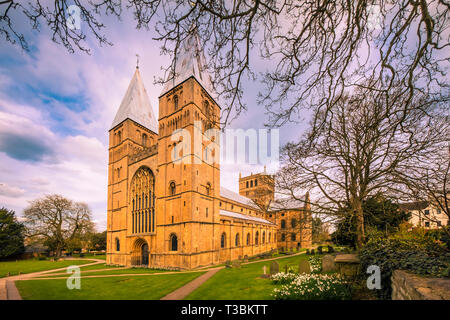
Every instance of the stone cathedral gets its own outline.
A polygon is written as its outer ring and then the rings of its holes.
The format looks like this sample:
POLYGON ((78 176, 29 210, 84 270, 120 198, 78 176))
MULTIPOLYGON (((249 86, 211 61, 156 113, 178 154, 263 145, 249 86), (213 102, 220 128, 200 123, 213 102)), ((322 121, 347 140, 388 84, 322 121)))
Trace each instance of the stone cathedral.
POLYGON ((201 136, 209 127, 218 129, 221 109, 214 98, 209 75, 204 72, 205 58, 197 36, 185 38, 175 65, 175 75, 165 85, 159 97, 159 114, 156 118, 137 67, 109 131, 108 198, 107 207, 107 264, 130 266, 145 266, 153 268, 191 269, 262 254, 266 252, 311 246, 311 225, 309 199, 307 194, 304 204, 290 207, 276 207, 274 199, 274 177, 265 172, 239 178, 239 194, 220 186, 220 161, 207 161, 219 153, 218 139, 210 138, 210 142, 188 152, 184 151, 182 160, 173 156, 181 145, 194 144, 194 136, 200 132, 201 136), (191 134, 187 140, 172 133, 180 128, 191 134))

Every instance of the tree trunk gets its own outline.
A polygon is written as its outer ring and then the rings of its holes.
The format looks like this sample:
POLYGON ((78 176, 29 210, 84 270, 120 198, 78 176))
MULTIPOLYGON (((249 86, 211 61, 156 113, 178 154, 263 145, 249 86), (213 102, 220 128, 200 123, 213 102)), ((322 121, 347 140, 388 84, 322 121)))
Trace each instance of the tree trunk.
POLYGON ((362 247, 365 239, 364 224, 364 219, 362 205, 360 201, 355 201, 354 204, 354 211, 356 218, 356 236, 357 234, 356 245, 356 246, 359 251, 362 247))

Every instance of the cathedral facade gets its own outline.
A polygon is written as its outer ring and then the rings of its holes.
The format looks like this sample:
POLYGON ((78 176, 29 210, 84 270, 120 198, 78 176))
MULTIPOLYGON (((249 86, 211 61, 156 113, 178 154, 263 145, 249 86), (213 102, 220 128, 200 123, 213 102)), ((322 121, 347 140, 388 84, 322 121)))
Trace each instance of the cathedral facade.
MULTIPOLYGON (((218 137, 206 133, 219 129, 220 107, 214 99, 208 75, 203 71, 204 59, 197 37, 189 37, 184 42, 175 68, 176 76, 166 84, 159 98, 159 117, 155 117, 139 72, 137 68, 109 131, 108 193, 107 228, 107 264, 130 266, 145 266, 156 268, 191 269, 225 262, 289 247, 282 241, 281 215, 310 217, 307 201, 304 207, 284 209, 271 206, 274 190, 272 182, 260 177, 251 178, 267 193, 262 197, 258 192, 245 196, 251 188, 240 182, 240 195, 220 186, 220 147, 218 137)), ((298 228, 289 234, 297 233, 297 240, 291 243, 290 247, 307 247, 311 245, 310 231, 302 231, 298 228)))

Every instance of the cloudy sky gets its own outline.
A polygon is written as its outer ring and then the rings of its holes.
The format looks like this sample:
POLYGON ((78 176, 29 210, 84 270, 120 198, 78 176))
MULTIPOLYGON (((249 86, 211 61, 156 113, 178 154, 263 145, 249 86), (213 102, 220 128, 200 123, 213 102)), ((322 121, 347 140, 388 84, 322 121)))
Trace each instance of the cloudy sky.
MULTIPOLYGON (((107 27, 105 34, 114 46, 100 46, 88 39, 88 44, 92 51, 90 55, 78 52, 71 54, 62 46, 51 41, 50 32, 43 27, 40 33, 27 31, 26 35, 30 44, 30 52, 25 52, 20 47, 7 44, 2 38, 0 42, 0 205, 16 211, 19 217, 30 201, 46 194, 58 193, 76 201, 86 202, 91 207, 98 230, 106 229, 107 160, 108 131, 135 69, 137 52, 140 56, 140 71, 155 113, 158 114, 158 97, 162 88, 154 83, 154 79, 164 75, 160 67, 169 65, 169 57, 160 55, 160 43, 151 39, 156 35, 154 30, 136 30, 134 21, 126 13, 120 21, 113 19, 103 19, 107 27)), ((231 124, 231 128, 262 128, 266 118, 263 106, 257 105, 255 101, 260 88, 258 83, 247 81, 244 99, 250 109, 231 124)), ((221 166, 221 184, 237 192, 239 170, 245 175, 262 169, 262 167, 243 164, 221 166)), ((303 126, 291 125, 280 129, 280 144, 284 143, 298 136, 303 126)), ((257 63, 257 69, 265 64, 257 63)))

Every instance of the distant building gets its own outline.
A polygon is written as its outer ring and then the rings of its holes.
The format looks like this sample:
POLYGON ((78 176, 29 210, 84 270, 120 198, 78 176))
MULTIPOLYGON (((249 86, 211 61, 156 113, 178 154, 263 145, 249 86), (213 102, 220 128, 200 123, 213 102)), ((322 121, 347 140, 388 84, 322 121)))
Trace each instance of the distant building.
POLYGON ((439 228, 443 226, 449 225, 449 220, 447 215, 440 209, 435 205, 430 202, 426 201, 419 201, 415 202, 403 203, 398 206, 405 211, 411 213, 411 216, 408 222, 412 224, 415 227, 422 227, 428 229, 435 229, 439 228))

